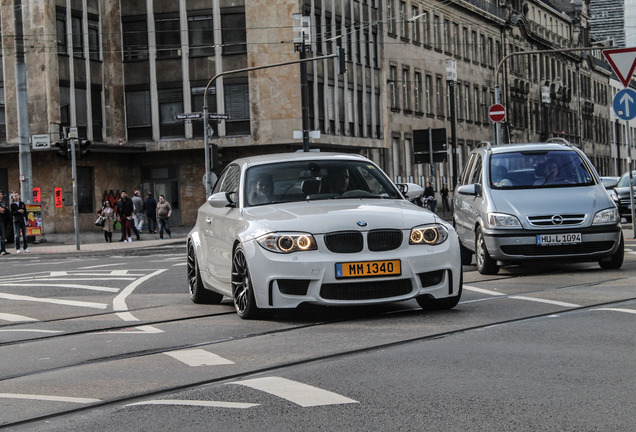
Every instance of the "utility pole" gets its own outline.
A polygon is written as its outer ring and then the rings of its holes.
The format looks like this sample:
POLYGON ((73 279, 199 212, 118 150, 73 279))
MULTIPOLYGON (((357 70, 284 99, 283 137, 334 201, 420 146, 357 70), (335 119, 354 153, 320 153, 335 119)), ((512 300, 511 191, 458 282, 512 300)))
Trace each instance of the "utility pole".
POLYGON ((458 172, 457 174, 458 166, 456 124, 455 90, 455 87, 457 79, 457 74, 456 61, 453 59, 447 59, 446 64, 447 80, 449 87, 450 108, 451 124, 451 145, 452 167, 451 188, 453 191, 457 184, 458 172))
MULTIPOLYGON (((293 14, 294 28, 294 40, 295 48, 300 54, 300 59, 304 61, 307 57, 307 52, 311 47, 311 40, 310 17, 299 14, 293 14)), ((306 62, 300 62, 301 88, 301 102, 302 122, 303 152, 309 152, 309 105, 307 67, 306 62)))
POLYGON ((33 195, 32 170, 31 150, 29 140, 29 125, 28 102, 26 72, 23 31, 23 11, 22 0, 13 0, 14 10, 15 33, 16 35, 15 42, 16 64, 15 62, 16 81, 19 151, 20 192, 26 202, 32 203, 33 195))

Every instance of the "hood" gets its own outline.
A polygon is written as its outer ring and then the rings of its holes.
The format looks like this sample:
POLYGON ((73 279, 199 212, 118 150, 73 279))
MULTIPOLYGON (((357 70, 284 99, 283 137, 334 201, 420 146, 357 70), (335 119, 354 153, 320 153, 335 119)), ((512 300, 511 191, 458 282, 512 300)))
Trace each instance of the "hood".
POLYGON ((337 231, 352 230, 370 230, 384 228, 410 229, 416 226, 432 223, 442 222, 436 215, 405 200, 364 200, 349 199, 345 200, 322 200, 287 203, 256 207, 245 208, 243 216, 273 231, 293 231, 310 232, 314 234, 337 231))
POLYGON ((535 216, 577 214, 586 214, 593 217, 596 212, 614 206, 609 196, 600 185, 591 186, 547 188, 516 190, 491 190, 493 206, 492 211, 516 215, 522 222, 526 217, 535 216))

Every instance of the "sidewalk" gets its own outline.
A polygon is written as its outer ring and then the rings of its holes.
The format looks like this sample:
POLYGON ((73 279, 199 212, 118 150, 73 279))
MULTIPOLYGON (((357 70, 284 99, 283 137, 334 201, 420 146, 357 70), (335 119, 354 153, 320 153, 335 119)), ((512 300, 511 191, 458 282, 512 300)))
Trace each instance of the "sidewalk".
MULTIPOLYGON (((137 241, 133 234, 133 240, 131 243, 118 241, 121 237, 120 232, 113 232, 113 243, 106 243, 104 239, 104 235, 102 231, 80 232, 79 236, 80 242, 80 250, 77 250, 76 240, 74 232, 68 233, 53 233, 35 237, 37 243, 29 243, 28 246, 30 253, 26 255, 23 250, 18 256, 38 254, 75 253, 116 250, 136 249, 161 246, 172 244, 185 244, 186 238, 192 227, 175 227, 171 227, 172 239, 164 232, 164 240, 159 239, 159 234, 149 234, 146 232, 140 232, 141 239, 137 241)), ((16 252, 14 244, 6 244, 7 252, 10 252, 12 257, 16 256, 16 252)))

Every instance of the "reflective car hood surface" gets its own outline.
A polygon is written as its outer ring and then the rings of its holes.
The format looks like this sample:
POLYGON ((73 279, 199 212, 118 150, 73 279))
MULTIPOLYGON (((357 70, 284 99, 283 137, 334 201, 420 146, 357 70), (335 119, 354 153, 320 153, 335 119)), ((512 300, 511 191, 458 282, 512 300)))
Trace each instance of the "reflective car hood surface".
POLYGON ((417 226, 441 221, 435 215, 405 200, 333 199, 335 200, 306 201, 245 208, 244 217, 269 228, 274 231, 293 231, 310 232, 314 234, 344 230, 354 230, 358 229, 367 230, 382 228, 410 229, 417 226))
POLYGON ((585 186, 583 187, 549 188, 520 190, 492 190, 492 195, 494 206, 493 211, 503 213, 516 215, 524 222, 526 217, 531 216, 578 214, 587 214, 593 217, 596 212, 613 206, 613 205, 606 193, 599 193, 597 186, 585 186))

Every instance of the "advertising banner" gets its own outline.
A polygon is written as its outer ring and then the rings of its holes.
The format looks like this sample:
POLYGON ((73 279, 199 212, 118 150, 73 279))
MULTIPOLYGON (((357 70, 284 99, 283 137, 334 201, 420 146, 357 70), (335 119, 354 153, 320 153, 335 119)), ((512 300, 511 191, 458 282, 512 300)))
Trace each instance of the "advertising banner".
POLYGON ((42 208, 41 204, 26 204, 27 213, 26 228, 27 232, 27 236, 36 236, 43 235, 42 214, 42 208))

